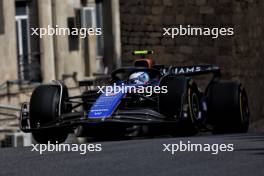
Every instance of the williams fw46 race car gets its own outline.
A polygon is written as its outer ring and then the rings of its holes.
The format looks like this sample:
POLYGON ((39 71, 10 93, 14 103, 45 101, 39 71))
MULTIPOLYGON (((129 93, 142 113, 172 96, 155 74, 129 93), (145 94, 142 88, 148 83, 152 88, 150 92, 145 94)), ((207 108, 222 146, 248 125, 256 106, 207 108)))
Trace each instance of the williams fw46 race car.
POLYGON ((20 127, 22 131, 31 133, 36 141, 40 143, 46 143, 49 141, 52 143, 60 143, 65 141, 69 133, 74 133, 78 136, 84 136, 98 138, 119 137, 123 136, 158 135, 163 134, 175 136, 181 136, 194 135, 200 131, 210 130, 214 133, 234 133, 247 132, 249 124, 249 112, 247 95, 245 90, 241 84, 232 82, 224 82, 220 81, 220 70, 218 66, 212 65, 200 65, 179 67, 175 66, 154 65, 152 59, 146 55, 152 54, 152 51, 134 51, 133 54, 138 55, 139 59, 135 59, 133 67, 120 68, 112 72, 111 79, 106 85, 100 87, 93 85, 91 81, 80 81, 78 86, 87 88, 78 96, 69 96, 67 87, 60 81, 53 81, 52 83, 38 86, 32 93, 29 103, 23 103, 21 108, 20 123, 20 127), (201 91, 194 79, 195 75, 211 74, 212 77, 205 90, 201 91))

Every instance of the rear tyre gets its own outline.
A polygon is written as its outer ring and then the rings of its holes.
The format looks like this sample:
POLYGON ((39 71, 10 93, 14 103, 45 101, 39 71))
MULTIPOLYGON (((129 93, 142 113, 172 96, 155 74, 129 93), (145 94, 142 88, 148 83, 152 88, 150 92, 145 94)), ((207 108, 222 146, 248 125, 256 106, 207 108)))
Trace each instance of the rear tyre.
POLYGON ((209 87, 208 96, 208 102, 209 118, 209 122, 212 124, 214 133, 240 133, 248 131, 249 121, 249 113, 248 100, 246 92, 244 88, 240 84, 234 83, 218 83, 213 85, 209 87))
POLYGON ((178 124, 173 130, 171 134, 174 136, 182 136, 195 135, 198 131, 195 125, 198 123, 200 116, 199 92, 197 87, 191 79, 185 77, 179 76, 165 76, 161 81, 160 86, 167 86, 168 93, 161 93, 159 96, 159 111, 167 117, 175 120, 179 120, 178 124))
MULTIPOLYGON (((38 87, 33 91, 30 101, 30 123, 32 128, 37 128, 47 124, 53 121, 58 120, 59 112, 59 106, 60 92, 58 87, 57 86, 49 85, 42 85, 38 87)), ((66 129, 58 128, 46 128, 48 129, 44 129, 33 131, 32 134, 35 140, 39 143, 48 143, 48 141, 51 143, 61 143, 65 141, 68 135, 68 131, 66 129)), ((68 96, 68 92, 66 91, 62 91, 64 92, 62 98, 61 109, 61 113, 66 112, 64 111, 69 111, 69 107, 65 105, 63 99, 67 98, 68 96)))

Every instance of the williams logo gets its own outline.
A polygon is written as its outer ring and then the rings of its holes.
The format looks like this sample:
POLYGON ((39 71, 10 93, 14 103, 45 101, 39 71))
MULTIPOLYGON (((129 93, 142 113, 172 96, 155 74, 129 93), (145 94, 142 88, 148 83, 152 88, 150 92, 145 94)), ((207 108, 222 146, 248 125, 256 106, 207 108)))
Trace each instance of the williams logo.
POLYGON ((201 71, 201 67, 199 66, 195 66, 197 67, 178 67, 166 68, 162 70, 162 74, 169 74, 167 73, 174 74, 174 75, 181 74, 192 73, 201 71))

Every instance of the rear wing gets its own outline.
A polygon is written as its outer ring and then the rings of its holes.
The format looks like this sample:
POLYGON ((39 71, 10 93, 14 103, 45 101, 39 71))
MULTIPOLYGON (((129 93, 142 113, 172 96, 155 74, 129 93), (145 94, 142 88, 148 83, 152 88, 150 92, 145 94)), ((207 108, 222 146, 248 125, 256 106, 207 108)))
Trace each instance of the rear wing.
POLYGON ((163 76, 174 75, 192 76, 196 76, 208 74, 212 74, 213 75, 207 87, 205 92, 209 91, 208 90, 209 85, 216 83, 214 82, 219 82, 221 78, 221 72, 219 67, 215 65, 197 65, 193 66, 185 66, 179 67, 171 66, 169 67, 159 66, 155 68, 159 70, 163 76))
MULTIPOLYGON (((218 66, 214 65, 196 65, 194 66, 172 66, 168 67, 162 66, 156 66, 156 69, 160 70, 162 75, 177 75, 192 76, 208 74, 212 73, 215 77, 219 77, 220 79, 221 75, 220 69, 218 66)), ((154 67, 155 69, 155 66, 154 67)))
POLYGON ((134 66, 137 67, 143 67, 152 68, 156 69, 160 71, 162 75, 180 75, 191 76, 207 74, 211 73, 215 76, 214 77, 220 78, 221 76, 220 70, 218 66, 209 64, 204 65, 188 66, 173 66, 167 67, 163 65, 154 65, 153 61, 151 58, 147 58, 147 55, 150 55, 154 53, 152 50, 140 50, 136 51, 133 51, 132 53, 133 55, 137 55, 141 58, 134 61, 134 66))

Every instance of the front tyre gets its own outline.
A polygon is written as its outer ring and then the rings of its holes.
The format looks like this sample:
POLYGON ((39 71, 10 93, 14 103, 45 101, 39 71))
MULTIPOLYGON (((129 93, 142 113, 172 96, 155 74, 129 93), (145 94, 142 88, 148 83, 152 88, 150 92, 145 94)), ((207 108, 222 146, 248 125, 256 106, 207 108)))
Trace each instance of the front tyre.
MULTIPOLYGON (((53 85, 41 85, 36 88, 33 92, 30 101, 30 123, 32 128, 38 128, 44 126, 49 123, 58 120, 59 112, 60 90, 61 89, 57 86, 53 85)), ((48 129, 44 129, 33 131, 32 134, 35 140, 39 143, 48 143, 48 141, 51 143, 60 143, 64 142, 67 138, 68 134, 68 130, 61 128, 46 128, 48 129)), ((68 93, 67 91, 63 91, 61 107, 61 113, 67 111, 67 105, 64 105, 63 100, 64 99, 68 97, 68 93)))
POLYGON ((173 130, 171 134, 174 136, 187 136, 196 134, 198 131, 197 126, 201 120, 200 99, 199 92, 197 87, 193 80, 182 76, 165 76, 161 81, 160 86, 167 86, 167 93, 163 93, 159 95, 159 111, 163 114, 170 119, 179 120, 178 124, 173 130))

